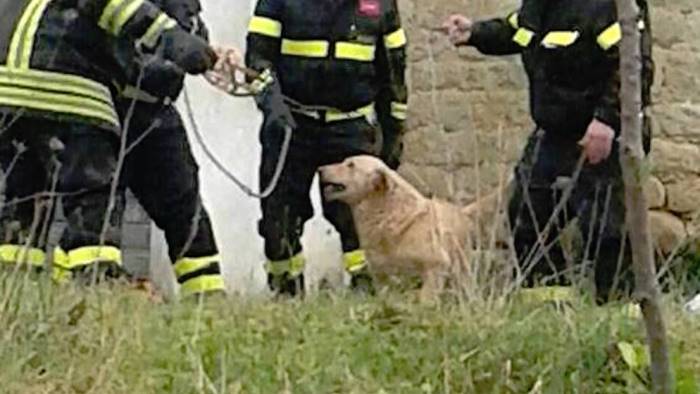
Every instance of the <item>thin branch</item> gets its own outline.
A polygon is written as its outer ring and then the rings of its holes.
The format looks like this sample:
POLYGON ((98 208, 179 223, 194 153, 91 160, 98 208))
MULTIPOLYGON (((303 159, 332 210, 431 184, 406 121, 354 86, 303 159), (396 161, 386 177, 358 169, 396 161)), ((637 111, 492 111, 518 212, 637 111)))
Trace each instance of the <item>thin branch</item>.
POLYGON ((640 10, 635 0, 616 0, 618 14, 621 21, 623 36, 620 48, 620 62, 621 88, 620 95, 622 118, 622 131, 620 145, 620 158, 625 186, 626 214, 626 221, 632 247, 636 287, 636 295, 640 302, 647 332, 647 338, 651 356, 651 369, 653 392, 659 394, 670 394, 674 392, 674 380, 670 365, 667 333, 660 298, 660 291, 656 276, 648 217, 648 206, 644 189, 645 178, 643 170, 645 158, 642 140, 642 80, 641 37, 637 22, 640 10))

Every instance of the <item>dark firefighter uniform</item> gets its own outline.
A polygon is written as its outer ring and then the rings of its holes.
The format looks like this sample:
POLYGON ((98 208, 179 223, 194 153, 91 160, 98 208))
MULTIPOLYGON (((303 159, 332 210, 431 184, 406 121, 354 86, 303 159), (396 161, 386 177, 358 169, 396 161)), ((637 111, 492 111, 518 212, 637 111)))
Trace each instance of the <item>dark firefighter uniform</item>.
MULTIPOLYGON (((597 165, 584 164, 578 179, 573 175, 582 152, 578 145, 592 120, 596 119, 612 128, 618 137, 620 132, 619 73, 619 45, 622 35, 614 0, 525 0, 520 10, 505 18, 475 22, 468 44, 487 54, 497 55, 520 54, 530 83, 530 99, 531 113, 537 128, 530 137, 515 172, 516 188, 508 206, 515 246, 522 273, 526 274, 526 284, 568 284, 567 264, 557 241, 563 223, 577 216, 585 247, 583 261, 593 267, 598 300, 602 302, 630 289, 629 274, 631 255, 624 227, 625 210, 618 144, 614 141, 613 151, 608 159, 597 165), (570 198, 564 204, 565 209, 549 226, 551 230, 540 239, 540 232, 545 230, 567 186, 562 180, 577 180, 570 198)), ((649 104, 653 69, 649 20, 647 8, 643 6, 638 25, 642 31, 643 73, 643 107, 649 104)), ((645 148, 648 152, 650 140, 649 127, 646 121, 645 148)))
MULTIPOLYGON (((246 58, 247 65, 259 71, 267 70, 273 75, 283 94, 294 101, 290 106, 296 124, 287 161, 279 183, 272 195, 262 201, 262 218, 259 223, 259 231, 265 242, 266 268, 271 289, 279 293, 295 294, 303 289, 303 273, 305 262, 300 241, 304 224, 313 214, 309 191, 318 166, 339 162, 349 156, 361 154, 380 155, 391 166, 398 167, 402 146, 401 139, 407 108, 407 92, 404 79, 405 67, 406 36, 401 26, 398 8, 395 0, 299 0, 259 0, 249 27, 246 58)), ((323 202, 324 215, 340 233, 345 268, 351 275, 353 288, 367 288, 366 257, 360 247, 350 210, 345 204, 323 202)), ((270 182, 280 153, 284 132, 277 122, 272 121, 275 115, 258 102, 266 118, 259 137, 263 149, 260 179, 263 188, 270 182)))
MULTIPOLYGON (((124 120, 133 103, 133 109, 127 131, 127 146, 134 146, 125 159, 122 185, 129 188, 159 228, 164 231, 176 277, 181 286, 181 295, 186 295, 225 290, 220 268, 220 258, 207 210, 203 207, 200 193, 197 163, 192 154, 185 127, 178 111, 172 103, 177 99, 183 87, 185 75, 174 63, 152 56, 143 56, 142 75, 125 88, 117 99, 117 111, 124 120)), ((162 0, 153 2, 186 29, 208 40, 207 29, 199 17, 201 10, 199 0, 162 0)))
MULTIPOLYGON (((0 139, 0 156, 6 179, 5 221, 3 227, 4 243, 0 248, 0 256, 4 262, 29 264, 38 267, 45 263, 44 244, 51 217, 45 208, 50 197, 45 192, 54 191, 62 195, 64 212, 70 224, 60 240, 60 247, 54 252, 54 269, 68 275, 98 263, 121 264, 117 219, 113 214, 105 220, 110 198, 110 184, 115 169, 120 123, 110 92, 111 81, 126 77, 130 71, 120 67, 120 62, 110 50, 112 41, 119 38, 139 43, 144 48, 158 47, 164 55, 191 72, 204 72, 214 59, 208 45, 177 27, 177 23, 150 2, 142 0, 98 0, 87 2, 68 0, 18 0, 2 2, 0 30, 0 118, 4 131, 0 139)), ((119 199, 115 197, 114 204, 119 205, 119 199)))

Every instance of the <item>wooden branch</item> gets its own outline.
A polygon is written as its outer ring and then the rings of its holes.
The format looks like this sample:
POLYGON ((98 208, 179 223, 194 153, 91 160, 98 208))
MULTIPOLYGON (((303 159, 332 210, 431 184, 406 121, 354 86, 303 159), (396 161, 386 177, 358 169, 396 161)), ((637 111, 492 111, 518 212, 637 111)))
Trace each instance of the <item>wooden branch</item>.
POLYGON ((626 226, 629 232, 632 250, 635 279, 636 296, 642 308, 650 351, 653 392, 660 394, 672 394, 674 384, 670 364, 666 328, 660 299, 661 294, 657 280, 648 221, 648 214, 646 198, 643 191, 644 177, 643 165, 645 158, 642 141, 642 97, 641 73, 642 65, 640 39, 640 32, 637 25, 639 9, 635 0, 616 0, 618 13, 622 25, 623 35, 620 51, 622 131, 620 143, 620 158, 625 186, 626 214, 626 226))

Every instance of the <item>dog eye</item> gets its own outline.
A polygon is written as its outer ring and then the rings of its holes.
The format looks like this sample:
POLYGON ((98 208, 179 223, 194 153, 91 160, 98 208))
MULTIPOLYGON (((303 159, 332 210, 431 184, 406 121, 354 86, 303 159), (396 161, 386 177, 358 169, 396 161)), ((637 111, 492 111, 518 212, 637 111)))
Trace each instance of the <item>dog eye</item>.
POLYGON ((355 167, 355 166, 354 162, 350 161, 347 166, 351 169, 355 167))

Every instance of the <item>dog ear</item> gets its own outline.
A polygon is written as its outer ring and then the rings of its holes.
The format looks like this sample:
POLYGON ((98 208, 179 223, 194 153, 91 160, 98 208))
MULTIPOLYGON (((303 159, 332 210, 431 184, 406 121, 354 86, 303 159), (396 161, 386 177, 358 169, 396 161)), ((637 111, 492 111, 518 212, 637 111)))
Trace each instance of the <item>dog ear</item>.
POLYGON ((375 170, 372 174, 372 189, 377 192, 383 192, 388 190, 390 186, 389 183, 389 179, 386 171, 380 168, 375 170))

